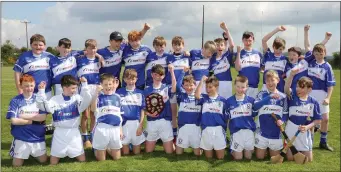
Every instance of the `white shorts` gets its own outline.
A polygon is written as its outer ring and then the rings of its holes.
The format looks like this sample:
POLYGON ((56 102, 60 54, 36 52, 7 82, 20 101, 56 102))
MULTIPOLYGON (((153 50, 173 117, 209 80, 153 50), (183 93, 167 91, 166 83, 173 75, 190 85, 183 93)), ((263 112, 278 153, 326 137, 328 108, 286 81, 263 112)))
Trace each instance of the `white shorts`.
MULTIPOLYGON (((312 139, 311 131, 309 130, 304 133, 302 133, 300 132, 293 143, 293 144, 298 151, 311 151, 313 146, 312 139)), ((298 125, 295 124, 289 120, 288 121, 286 125, 285 131, 289 139, 292 139, 293 135, 294 136, 298 129, 298 125)))
POLYGON ((98 150, 115 149, 121 149, 122 147, 122 142, 120 136, 120 126, 114 126, 103 123, 97 123, 94 128, 93 131, 93 140, 92 144, 93 148, 98 150))
POLYGON ((327 97, 327 93, 325 91, 321 90, 312 90, 310 94, 310 96, 311 96, 316 99, 319 104, 321 114, 329 113, 330 109, 329 111, 329 105, 323 105, 323 100, 327 97))
POLYGON ((178 146, 182 148, 190 148, 188 147, 195 148, 199 148, 200 146, 201 134, 201 130, 200 126, 196 126, 195 124, 186 124, 179 129, 176 144, 176 146, 178 146))
POLYGON ((231 138, 231 142, 230 147, 233 151, 237 152, 241 152, 244 150, 254 150, 254 141, 255 143, 254 133, 252 130, 246 129, 242 129, 237 132, 233 134, 232 134, 231 138))
POLYGON ((247 92, 246 90, 246 95, 252 97, 252 98, 256 98, 258 93, 258 88, 256 88, 248 87, 247 92))
MULTIPOLYGON (((99 85, 95 84, 88 84, 88 88, 90 92, 91 98, 91 100, 94 100, 95 97, 97 97, 97 86, 99 85)), ((81 86, 78 91, 80 94, 81 92, 81 86)))
POLYGON ((11 147, 9 152, 11 157, 21 159, 28 159, 30 155, 33 157, 39 157, 45 154, 46 154, 46 146, 45 142, 40 142, 32 143, 19 140, 15 139, 13 139, 11 147))
POLYGON ((269 139, 264 137, 257 133, 255 135, 255 147, 259 148, 260 149, 266 149, 268 148, 274 151, 277 151, 282 149, 283 147, 283 140, 281 139, 269 139))
POLYGON ((147 121, 147 136, 146 140, 149 141, 156 141, 161 138, 161 139, 163 142, 167 142, 173 140, 174 136, 173 135, 173 131, 171 123, 171 121, 168 121, 164 119, 158 119, 160 120, 151 121, 147 121))
MULTIPOLYGON (((63 88, 62 90, 61 84, 55 84, 54 87, 54 95, 58 95, 63 93, 63 88)), ((78 92, 78 90, 76 90, 76 95, 78 92)))
POLYGON ((219 85, 218 90, 219 95, 225 98, 226 99, 232 96, 232 82, 230 81, 219 81, 219 85))
POLYGON ((131 143, 133 146, 139 145, 145 141, 145 137, 143 133, 139 136, 136 136, 136 132, 139 126, 139 121, 137 120, 127 120, 127 121, 123 127, 122 125, 123 134, 123 138, 122 143, 123 145, 127 145, 131 143))
MULTIPOLYGON (((201 88, 202 93, 201 91, 202 94, 207 94, 206 90, 206 86, 205 81, 202 85, 202 90, 201 88)), ((196 82, 196 86, 198 86, 200 82, 201 81, 194 81, 196 82)))
POLYGON ((202 131, 202 135, 200 143, 200 148, 204 149, 205 150, 213 150, 211 149, 217 150, 221 150, 226 148, 226 133, 224 129, 220 126, 217 126, 213 127, 207 127, 202 131))
POLYGON ((51 149, 51 156, 54 156, 59 158, 63 158, 67 156, 70 158, 74 158, 83 154, 84 152, 83 144, 80 132, 78 128, 64 128, 56 127, 53 134, 51 149))

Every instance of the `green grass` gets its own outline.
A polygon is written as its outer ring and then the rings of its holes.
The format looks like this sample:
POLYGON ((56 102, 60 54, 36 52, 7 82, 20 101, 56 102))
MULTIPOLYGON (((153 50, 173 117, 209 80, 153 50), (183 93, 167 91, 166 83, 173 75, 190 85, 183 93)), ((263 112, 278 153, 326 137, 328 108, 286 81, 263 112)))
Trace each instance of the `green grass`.
MULTIPOLYGON (((1 79, 2 92, 1 101, 2 119, 1 134, 1 151, 2 163, 1 171, 87 171, 175 171, 340 171, 340 108, 339 104, 340 100, 340 70, 334 70, 337 85, 334 89, 331 102, 330 125, 330 131, 328 137, 329 144, 335 148, 335 153, 317 149, 320 136, 319 132, 316 134, 314 142, 314 162, 304 165, 298 165, 293 162, 285 162, 281 165, 274 165, 269 163, 269 158, 263 161, 257 161, 254 156, 250 163, 246 161, 237 162, 231 161, 230 155, 225 156, 225 160, 212 160, 208 161, 204 156, 198 158, 194 156, 190 149, 186 149, 184 154, 180 156, 172 155, 166 155, 163 151, 163 149, 159 144, 156 148, 156 152, 147 154, 145 153, 135 156, 124 156, 119 160, 114 162, 108 158, 108 160, 101 162, 97 162, 93 154, 90 150, 86 150, 87 163, 77 163, 76 160, 67 158, 61 160, 60 164, 56 166, 49 166, 47 163, 42 165, 36 162, 32 157, 24 162, 24 166, 16 169, 11 167, 11 160, 8 154, 12 139, 10 132, 10 122, 5 118, 9 102, 12 97, 16 95, 16 91, 14 83, 12 67, 5 67, 0 71, 2 72, 1 79)), ((51 136, 47 136, 46 139, 48 154, 50 153, 51 141, 51 136)), ((232 70, 234 78, 236 75, 235 70, 232 70)))

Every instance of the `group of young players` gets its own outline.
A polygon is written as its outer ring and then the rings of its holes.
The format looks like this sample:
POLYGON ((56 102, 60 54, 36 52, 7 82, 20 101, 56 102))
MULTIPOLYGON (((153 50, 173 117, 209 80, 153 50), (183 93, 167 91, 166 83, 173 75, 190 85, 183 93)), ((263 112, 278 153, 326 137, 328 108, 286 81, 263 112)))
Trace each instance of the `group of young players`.
MULTIPOLYGON (((184 148, 192 148, 195 155, 200 156, 203 150, 207 158, 213 158, 214 151, 218 159, 224 159, 226 144, 226 128, 230 131, 230 149, 233 159, 240 160, 244 158, 251 159, 255 146, 257 159, 264 159, 269 148, 271 156, 277 155, 283 147, 283 143, 278 126, 286 124, 285 130, 290 139, 297 130, 301 131, 293 145, 312 161, 313 127, 321 123, 320 149, 334 150, 327 144, 327 137, 330 99, 335 81, 331 67, 324 59, 326 52, 325 45, 330 38, 332 33, 327 32, 324 42, 316 44, 310 51, 309 30, 310 26, 306 24, 304 31, 306 55, 302 57, 302 50, 298 47, 288 48, 288 58, 281 53, 285 50, 285 40, 279 37, 275 38, 271 51, 267 44, 268 40, 279 31, 285 31, 285 26, 280 26, 262 38, 263 53, 252 48, 255 37, 252 32, 244 32, 242 36, 244 47, 237 46, 236 60, 233 52, 234 44, 231 34, 224 22, 219 25, 224 31, 223 38, 218 38, 213 41, 207 41, 202 49, 188 51, 184 50, 184 39, 176 35, 172 40, 172 53, 165 52, 166 40, 160 36, 155 37, 153 44, 155 51, 141 44, 141 40, 150 27, 146 23, 142 31, 131 31, 128 35, 128 42, 124 42, 120 32, 111 33, 109 39, 110 46, 97 50, 97 42, 92 39, 85 40, 85 51, 71 51, 71 41, 65 37, 58 42, 59 57, 44 51, 46 42, 42 35, 36 34, 31 37, 30 42, 32 50, 24 53, 19 57, 14 67, 16 86, 19 94, 11 100, 6 118, 11 120, 11 133, 14 137, 10 152, 13 159, 13 166, 21 166, 30 155, 37 158, 41 162, 47 162, 45 139, 45 122, 47 114, 52 114, 54 130, 51 147, 50 164, 57 164, 60 158, 68 157, 75 158, 79 161, 85 161, 84 147, 92 147, 97 160, 105 160, 107 152, 115 160, 120 158, 121 154, 129 154, 132 148, 134 155, 141 152, 141 144, 145 141, 145 152, 152 152, 158 139, 162 140, 165 153, 183 154, 184 148), (166 106, 161 113, 150 113, 146 111, 145 97, 153 93, 160 93, 166 106), (258 92, 259 72, 263 73, 263 89, 258 92), (232 84, 231 66, 235 67, 239 74, 232 84), (280 119, 275 122, 271 116, 272 112, 280 119), (146 114, 147 126, 144 130, 143 123, 146 114), (120 82, 120 73, 124 65, 123 77, 120 82), (87 134, 89 118, 91 135, 87 134), (232 95, 232 86, 236 94, 232 95), (53 86, 53 98, 51 91, 53 86)), ((287 156, 288 160, 294 160, 289 149, 287 156)))

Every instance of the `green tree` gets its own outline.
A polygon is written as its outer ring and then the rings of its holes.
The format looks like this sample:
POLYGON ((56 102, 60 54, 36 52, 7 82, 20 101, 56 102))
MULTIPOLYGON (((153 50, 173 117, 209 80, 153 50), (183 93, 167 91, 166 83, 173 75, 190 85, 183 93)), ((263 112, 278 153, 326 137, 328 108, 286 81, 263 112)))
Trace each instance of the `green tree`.
POLYGON ((332 64, 333 68, 340 68, 340 52, 334 52, 333 55, 334 59, 333 57, 332 64))
POLYGON ((8 64, 13 64, 19 55, 17 51, 18 49, 14 46, 16 45, 12 44, 10 40, 6 40, 6 41, 1 47, 1 60, 5 65, 8 64))
POLYGON ((57 55, 58 53, 58 51, 56 49, 49 46, 50 47, 47 47, 46 51, 54 55, 57 55))

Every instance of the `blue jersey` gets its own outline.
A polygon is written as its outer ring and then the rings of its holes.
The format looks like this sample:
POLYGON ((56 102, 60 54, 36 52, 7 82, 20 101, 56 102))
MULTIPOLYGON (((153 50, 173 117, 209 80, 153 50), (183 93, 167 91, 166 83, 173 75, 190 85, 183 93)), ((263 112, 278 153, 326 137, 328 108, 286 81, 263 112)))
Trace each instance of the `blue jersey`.
POLYGON ((309 78, 311 78, 314 84, 313 85, 313 90, 322 90, 326 92, 327 92, 328 88, 336 85, 336 83, 335 79, 331 65, 327 62, 321 63, 323 64, 318 64, 316 60, 314 58, 309 64, 308 70, 308 74, 309 78))
POLYGON ((32 51, 28 51, 21 54, 15 64, 13 69, 15 72, 19 72, 23 74, 28 74, 32 76, 35 80, 36 86, 35 84, 34 93, 38 93, 38 85, 43 81, 45 81, 46 85, 46 90, 45 88, 46 93, 51 91, 51 72, 49 64, 50 59, 54 56, 53 55, 47 52, 43 52, 43 53, 37 56, 38 55, 33 55, 32 51))
MULTIPOLYGON (((148 55, 151 54, 151 50, 146 46, 142 45, 136 50, 132 49, 133 48, 129 45, 125 47, 123 51, 123 61, 125 65, 125 70, 128 69, 135 69, 137 73, 138 76, 136 77, 138 78, 136 84, 137 87, 144 86, 145 84, 145 74, 146 60, 148 55)), ((126 84, 124 81, 122 86, 124 87, 126 84)))
POLYGON ((307 100, 302 100, 298 97, 294 95, 292 100, 288 100, 289 114, 289 120, 295 124, 298 125, 306 125, 310 124, 314 120, 321 120, 322 118, 320 111, 319 104, 315 99, 309 96, 307 100))
POLYGON ((263 84, 266 84, 266 78, 265 78, 267 70, 273 70, 277 72, 280 79, 280 81, 277 86, 277 88, 280 92, 284 92, 284 87, 285 83, 283 77, 283 73, 284 73, 287 62, 287 60, 286 56, 282 55, 278 57, 274 55, 274 53, 268 48, 267 52, 266 52, 262 61, 262 65, 264 68, 263 80, 263 84))
POLYGON ((239 72, 239 74, 244 76, 248 78, 248 82, 250 87, 254 88, 258 88, 259 80, 259 73, 261 65, 262 54, 258 51, 253 49, 254 50, 249 51, 242 49, 240 53, 241 65, 241 69, 239 72))
POLYGON ((275 99, 271 98, 271 94, 267 91, 260 91, 257 96, 255 102, 253 106, 254 113, 258 115, 258 119, 256 124, 257 126, 257 130, 256 132, 260 134, 262 136, 269 139, 279 139, 281 138, 280 131, 275 121, 271 115, 273 113, 278 117, 276 118, 282 119, 284 122, 284 116, 286 116, 288 112, 287 100, 286 95, 280 92, 278 92, 280 96, 280 98, 279 99, 275 99))
POLYGON ((144 96, 146 97, 151 94, 153 93, 157 93, 161 95, 165 104, 165 106, 163 110, 160 114, 157 114, 160 116, 154 117, 147 116, 147 121, 153 121, 161 119, 164 119, 170 121, 172 120, 171 108, 170 104, 170 100, 169 100, 172 95, 171 94, 171 87, 170 85, 162 84, 159 88, 155 88, 152 86, 145 88, 144 92, 144 96))
MULTIPOLYGON (((174 53, 169 56, 168 55, 167 61, 167 65, 170 64, 172 64, 174 67, 174 74, 177 82, 177 86, 179 87, 182 85, 183 79, 186 74, 184 71, 184 69, 185 67, 190 68, 190 66, 189 57, 184 55, 185 54, 175 55, 174 53)), ((166 82, 167 84, 171 84, 171 76, 169 72, 166 75, 166 82)))
POLYGON ((100 83, 99 72, 100 67, 100 63, 98 58, 91 58, 91 59, 85 56, 84 56, 77 58, 77 67, 78 71, 77 74, 79 78, 84 76, 87 80, 88 84, 98 84, 100 83))
POLYGON ((116 92, 121 98, 121 104, 123 112, 122 116, 123 120, 122 126, 123 125, 125 125, 126 121, 129 120, 139 120, 140 122, 141 113, 141 109, 142 111, 145 107, 145 98, 142 90, 136 89, 132 90, 128 90, 125 88, 121 88, 116 91, 116 92))
POLYGON ((98 123, 103 123, 114 126, 120 126, 122 122, 122 118, 121 115, 123 111, 122 109, 121 100, 120 96, 118 94, 114 93, 110 95, 106 95, 102 93, 100 93, 97 99, 96 112, 95 111, 96 121, 98 123))
POLYGON ((104 66, 99 70, 100 74, 106 73, 111 74, 115 77, 119 78, 122 64, 122 58, 123 50, 126 44, 122 44, 120 49, 115 51, 110 51, 108 46, 102 49, 100 49, 96 52, 99 54, 103 57, 104 61, 104 66))
POLYGON ((299 69, 298 72, 293 78, 292 82, 291 87, 293 94, 294 95, 296 95, 296 86, 299 79, 304 76, 308 76, 308 64, 313 60, 313 56, 310 55, 309 52, 307 52, 304 59, 298 59, 298 62, 293 64, 289 62, 286 65, 284 73, 284 78, 289 77, 292 70, 295 69, 299 69))
POLYGON ((202 94, 202 96, 199 100, 197 99, 196 101, 197 105, 202 105, 202 108, 201 125, 203 131, 206 127, 210 127, 221 126, 225 131, 227 127, 227 122, 225 121, 229 118, 227 118, 226 109, 227 109, 226 104, 226 99, 220 96, 218 96, 214 98, 209 97, 207 94, 202 94))
POLYGON ((196 81, 200 81, 201 79, 204 75, 208 77, 209 71, 210 62, 210 58, 204 58, 202 54, 201 50, 191 50, 190 53, 190 59, 192 74, 195 80, 196 81))
POLYGON ((77 75, 77 68, 76 57, 79 55, 77 51, 72 51, 72 52, 68 54, 64 57, 59 57, 55 56, 50 59, 49 63, 52 73, 52 85, 59 84, 61 84, 61 78, 66 75, 70 75, 75 76, 77 75))
POLYGON ((231 73, 230 68, 232 66, 232 62, 233 52, 231 52, 228 50, 218 59, 217 60, 216 53, 210 60, 210 70, 212 70, 216 78, 220 81, 232 81, 231 73))
MULTIPOLYGON (((25 99, 25 97, 21 94, 16 96, 15 96, 11 101, 9 105, 6 117, 7 119, 16 118, 20 118, 20 115, 25 114, 35 114, 46 115, 47 113, 48 112, 42 111, 41 111, 37 108, 35 100, 36 100, 36 96, 34 93, 29 99, 25 99)), ((11 124, 11 133, 14 138, 15 139, 22 140, 22 141, 34 143, 35 142, 41 142, 45 141, 45 125, 41 124, 18 125, 15 125, 11 124)))
POLYGON ((196 104, 194 93, 190 95, 185 92, 182 89, 178 88, 177 89, 176 98, 179 106, 178 115, 178 123, 179 129, 183 126, 187 124, 194 124, 198 126, 200 126, 201 114, 201 106, 196 104))
POLYGON ((229 124, 229 128, 231 136, 232 134, 237 132, 242 129, 248 129, 254 131, 255 131, 256 127, 252 114, 252 107, 254 103, 255 99, 251 97, 245 95, 244 99, 240 100, 237 100, 235 95, 227 99, 226 102, 227 111, 228 119, 230 119, 229 124))
MULTIPOLYGON (((167 62, 166 61, 169 55, 168 53, 165 53, 161 56, 159 56, 155 53, 157 52, 153 52, 147 56, 146 63, 146 69, 145 67, 146 73, 146 84, 147 86, 151 86, 153 84, 153 80, 151 75, 151 71, 152 67, 158 64, 165 68, 165 75, 169 72, 168 71, 167 62)), ((166 77, 163 78, 162 83, 166 83, 166 77)))

